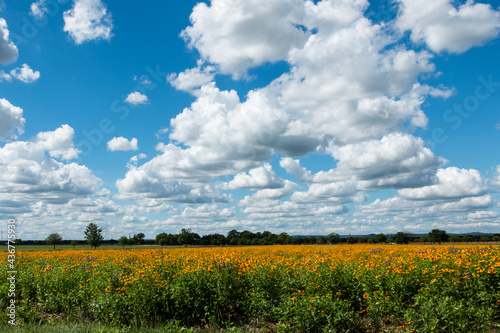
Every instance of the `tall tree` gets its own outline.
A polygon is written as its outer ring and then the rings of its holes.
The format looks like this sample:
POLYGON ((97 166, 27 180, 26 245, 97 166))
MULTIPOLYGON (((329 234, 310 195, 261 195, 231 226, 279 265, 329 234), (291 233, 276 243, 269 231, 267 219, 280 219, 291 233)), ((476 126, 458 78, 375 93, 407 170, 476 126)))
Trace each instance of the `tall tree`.
POLYGON ((384 243, 387 239, 386 235, 382 233, 378 234, 374 237, 374 242, 377 243, 384 243))
POLYGON ((438 243, 440 244, 443 242, 447 242, 449 238, 449 236, 446 232, 446 231, 438 229, 433 229, 432 231, 428 233, 428 238, 430 242, 438 243))
POLYGON ((331 244, 335 244, 340 243, 341 239, 339 235, 339 234, 333 232, 328 235, 328 239, 331 244))
POLYGON ((142 245, 146 242, 144 240, 145 236, 144 233, 140 233, 138 234, 134 234, 134 237, 133 238, 135 239, 137 244, 142 245))
POLYGON ((62 239, 62 237, 57 233, 52 233, 45 240, 48 245, 53 245, 55 251, 55 245, 61 243, 62 239))
POLYGON ((400 231, 394 235, 394 240, 396 244, 408 244, 410 239, 408 235, 408 234, 405 233, 400 231))
POLYGON ((90 246, 95 248, 95 249, 99 246, 103 239, 102 233, 103 229, 98 227, 95 223, 90 223, 87 227, 85 231, 85 238, 90 246))
POLYGON ((192 232, 191 229, 187 229, 183 228, 177 237, 178 242, 186 246, 189 245, 194 244, 196 240, 200 238, 198 234, 192 232))
POLYGON ((125 236, 121 236, 118 242, 118 244, 122 245, 124 249, 125 244, 126 245, 128 245, 128 238, 125 236))

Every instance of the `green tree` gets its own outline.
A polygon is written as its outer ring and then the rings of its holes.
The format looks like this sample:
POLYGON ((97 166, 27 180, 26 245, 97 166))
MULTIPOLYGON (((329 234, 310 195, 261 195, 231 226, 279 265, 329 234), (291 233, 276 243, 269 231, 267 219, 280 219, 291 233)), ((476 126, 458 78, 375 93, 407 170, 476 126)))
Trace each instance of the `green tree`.
POLYGON ((419 237, 419 241, 424 243, 425 244, 428 240, 429 242, 429 237, 427 235, 423 235, 419 237))
POLYGON ((279 234, 277 239, 277 243, 282 244, 291 244, 293 240, 291 236, 284 232, 283 232, 279 234))
POLYGON ((165 233, 159 233, 161 234, 156 235, 155 239, 155 243, 158 244, 160 244, 160 240, 163 239, 167 238, 167 234, 165 233))
POLYGON ((102 233, 103 229, 98 227, 95 223, 90 223, 87 227, 85 231, 85 238, 90 246, 95 248, 93 249, 95 249, 99 246, 103 239, 102 233))
POLYGON ((441 244, 443 242, 447 242, 449 238, 449 236, 446 232, 446 231, 438 229, 433 229, 432 231, 428 233, 428 238, 430 242, 441 244))
POLYGON ((62 237, 58 234, 60 233, 52 233, 45 240, 48 245, 53 245, 55 251, 55 246, 56 244, 60 244, 62 240, 62 237))
POLYGON ((467 243, 468 245, 468 243, 473 241, 473 237, 469 235, 464 236, 462 237, 462 241, 467 243))
POLYGON ((240 238, 240 232, 239 232, 236 230, 233 230, 229 231, 226 238, 228 243, 232 245, 236 245, 237 243, 238 238, 240 238))
POLYGON ((125 236, 121 236, 119 239, 118 244, 123 246, 124 249, 125 245, 128 245, 128 238, 125 236))
POLYGON ((196 243, 194 242, 200 239, 200 238, 198 234, 192 232, 191 229, 187 229, 183 228, 177 237, 178 242, 181 244, 186 245, 184 246, 190 245, 196 243))
POLYGON ((76 240, 71 240, 70 243, 73 247, 73 250, 75 248, 78 243, 78 241, 76 240))
POLYGON ((459 242, 460 242, 461 238, 461 237, 457 235, 454 235, 450 237, 450 241, 454 243, 459 242))
POLYGON ((491 238, 487 236, 481 236, 480 239, 481 242, 487 242, 491 241, 491 238))
POLYGON ((341 242, 341 238, 340 238, 339 234, 333 232, 328 235, 328 239, 331 244, 337 244, 341 242))
POLYGON ((378 234, 374 237, 374 242, 377 243, 384 243, 387 239, 386 235, 382 233, 378 234))
POLYGON ((134 236, 133 236, 136 241, 136 244, 143 245, 145 244, 145 239, 144 241, 145 235, 144 233, 140 233, 138 234, 134 234, 134 236))
POLYGON ((14 240, 14 244, 17 246, 21 244, 22 242, 23 241, 19 238, 15 239, 14 240))
POLYGON ((353 244, 357 242, 357 239, 356 238, 352 236, 348 236, 347 240, 346 240, 348 244, 353 244))
POLYGON ((407 234, 403 232, 399 232, 394 235, 394 242, 397 244, 408 244, 410 239, 408 235, 409 234, 407 234))

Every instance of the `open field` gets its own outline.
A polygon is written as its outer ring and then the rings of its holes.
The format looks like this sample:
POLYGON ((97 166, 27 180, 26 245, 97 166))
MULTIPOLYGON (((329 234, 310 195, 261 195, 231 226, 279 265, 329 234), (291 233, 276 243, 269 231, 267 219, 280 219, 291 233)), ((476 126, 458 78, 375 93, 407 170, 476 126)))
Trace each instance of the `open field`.
MULTIPOLYGON (((405 246, 357 245, 229 247, 219 248, 147 248, 124 251, 115 245, 115 250, 20 251, 16 253, 16 318, 19 328, 47 327, 40 332, 50 332, 50 325, 88 325, 103 333, 106 327, 148 329, 152 332, 184 327, 200 331, 211 329, 238 327, 237 331, 356 332, 372 332, 388 330, 396 332, 497 332, 500 328, 500 247, 479 245, 436 246, 413 245, 405 246)), ((8 329, 6 312, 9 298, 8 265, 4 262, 0 283, 1 328, 8 329)))

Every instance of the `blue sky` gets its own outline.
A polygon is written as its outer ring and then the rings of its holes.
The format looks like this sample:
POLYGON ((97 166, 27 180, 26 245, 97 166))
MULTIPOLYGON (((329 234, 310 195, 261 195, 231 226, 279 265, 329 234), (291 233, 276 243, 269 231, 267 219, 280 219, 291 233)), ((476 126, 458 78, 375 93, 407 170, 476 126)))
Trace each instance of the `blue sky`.
POLYGON ((90 221, 102 226, 106 238, 144 232, 149 239, 161 232, 177 232, 185 226, 202 235, 239 230, 286 232, 290 234, 355 234, 407 232, 419 233, 438 228, 453 232, 499 232, 500 143, 500 68, 498 64, 500 23, 500 8, 492 1, 417 0, 379 1, 229 0, 165 2, 159 1, 138 2, 103 0, 0 1, 0 219, 17 218, 20 239, 42 239, 56 231, 65 239, 79 239, 90 221))

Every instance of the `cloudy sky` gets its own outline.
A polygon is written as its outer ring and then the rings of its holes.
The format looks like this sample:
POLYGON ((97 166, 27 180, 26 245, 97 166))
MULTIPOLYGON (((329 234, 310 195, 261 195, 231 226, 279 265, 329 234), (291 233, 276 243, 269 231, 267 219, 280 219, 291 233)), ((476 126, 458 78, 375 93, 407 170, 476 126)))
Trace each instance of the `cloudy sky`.
POLYGON ((236 230, 284 232, 291 234, 361 234, 404 231, 418 233, 440 228, 450 232, 500 232, 500 113, 500 41, 500 9, 495 1, 407 0, 380 1, 352 0, 220 0, 204 1, 40 0, 0 1, 0 219, 17 218, 19 225, 17 236, 23 239, 44 239, 49 233, 60 232, 64 239, 82 239, 85 227, 92 221, 103 228, 106 240, 143 231, 148 239, 163 231, 175 233, 185 226, 201 235, 236 230))

